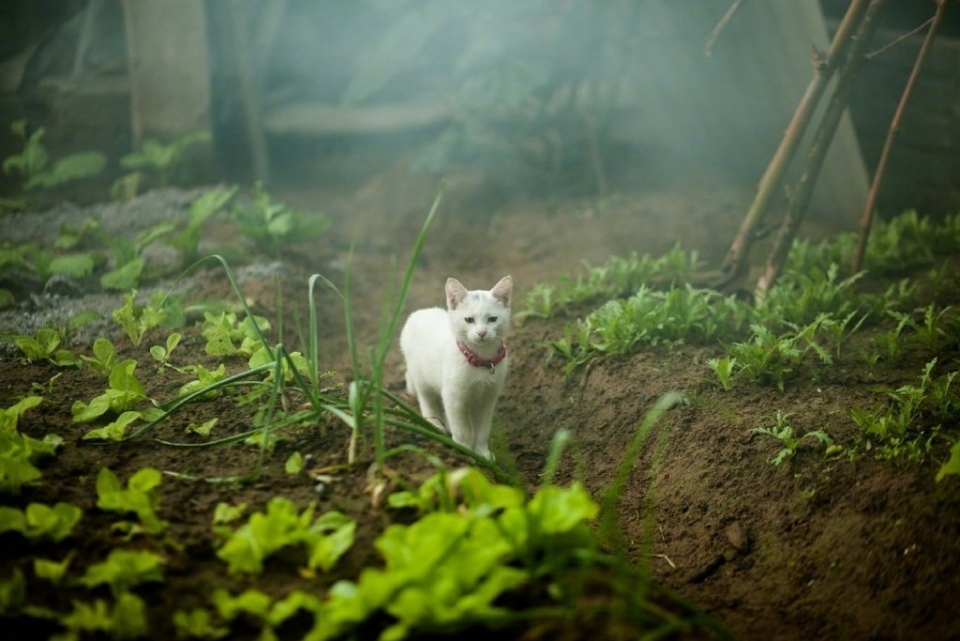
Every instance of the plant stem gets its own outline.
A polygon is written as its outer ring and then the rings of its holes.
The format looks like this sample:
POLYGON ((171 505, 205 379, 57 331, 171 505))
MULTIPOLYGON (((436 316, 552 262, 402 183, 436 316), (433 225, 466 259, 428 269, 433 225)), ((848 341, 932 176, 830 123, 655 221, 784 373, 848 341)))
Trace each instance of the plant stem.
POLYGON ((807 210, 819 175, 837 129, 845 112, 851 88, 864 58, 863 53, 873 36, 879 23, 879 16, 887 0, 872 0, 855 34, 847 56, 838 75, 838 80, 829 104, 823 115, 808 152, 800 178, 792 191, 787 212, 782 222, 778 236, 768 258, 766 266, 757 284, 757 293, 769 291, 782 270, 801 222, 807 210))
POLYGON ((721 33, 731 21, 736 12, 740 9, 745 0, 735 0, 728 9, 717 25, 713 29, 704 46, 703 52, 705 57, 712 57, 713 49, 721 33))
POLYGON ((878 194, 884 175, 894 141, 899 132, 901 121, 908 101, 919 76, 920 71, 944 16, 947 3, 946 0, 936 0, 937 5, 934 17, 917 57, 890 125, 887 135, 868 195, 861 221, 858 243, 851 267, 853 273, 860 271, 871 226, 878 194))
POLYGON ((738 279, 746 271, 748 255, 755 238, 757 228, 768 210, 773 196, 780 184, 832 75, 842 59, 856 29, 861 21, 869 0, 852 0, 825 57, 817 52, 814 56, 815 73, 798 105, 780 144, 758 184, 757 193, 724 260, 723 269, 729 282, 738 279))

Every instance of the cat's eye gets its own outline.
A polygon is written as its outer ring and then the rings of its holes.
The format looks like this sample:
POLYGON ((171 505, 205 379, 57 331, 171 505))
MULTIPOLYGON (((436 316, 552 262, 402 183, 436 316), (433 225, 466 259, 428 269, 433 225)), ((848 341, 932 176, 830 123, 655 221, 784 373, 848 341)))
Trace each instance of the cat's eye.
POLYGON ((466 317, 465 316, 464 321, 469 324, 473 324, 475 320, 474 317, 466 317))
POLYGON ((498 317, 496 316, 492 316, 487 318, 488 323, 494 323, 497 321, 498 317))

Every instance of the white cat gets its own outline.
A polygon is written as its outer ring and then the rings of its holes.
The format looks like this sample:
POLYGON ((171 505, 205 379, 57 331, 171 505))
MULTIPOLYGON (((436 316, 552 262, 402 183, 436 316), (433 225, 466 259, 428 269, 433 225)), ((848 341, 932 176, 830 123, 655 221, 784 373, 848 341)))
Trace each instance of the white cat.
POLYGON ((495 403, 503 387, 508 368, 507 350, 504 338, 509 328, 511 299, 513 284, 511 276, 505 276, 489 291, 478 290, 468 291, 457 279, 449 278, 445 286, 447 309, 435 308, 419 310, 411 314, 401 333, 400 346, 405 358, 407 391, 417 398, 423 416, 449 433, 456 442, 472 449, 486 458, 492 458, 488 443, 495 403))

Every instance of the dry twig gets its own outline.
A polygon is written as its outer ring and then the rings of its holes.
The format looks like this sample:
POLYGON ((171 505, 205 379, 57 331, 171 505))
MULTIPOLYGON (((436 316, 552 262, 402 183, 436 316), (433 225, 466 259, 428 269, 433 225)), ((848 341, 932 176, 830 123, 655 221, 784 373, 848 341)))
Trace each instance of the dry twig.
POLYGON ((919 75, 921 69, 945 14, 947 0, 936 0, 936 12, 916 59, 889 128, 886 138, 867 198, 867 202, 862 216, 857 247, 851 267, 852 274, 860 271, 871 226, 878 194, 885 172, 893 144, 899 132, 902 117, 919 75))
POLYGON ((704 56, 708 57, 712 56, 713 49, 718 39, 720 34, 727 26, 731 21, 734 15, 741 7, 745 0, 735 0, 721 19, 712 31, 704 47, 704 56))
POLYGON ((849 94, 864 57, 863 53, 879 24, 879 17, 886 0, 872 0, 853 38, 853 42, 838 74, 838 80, 830 101, 821 119, 807 154, 800 177, 791 193, 788 209, 762 275, 758 281, 756 289, 758 296, 771 288, 784 266, 797 231, 808 208, 816 182, 837 129, 845 112, 849 94))
POLYGON ((835 35, 825 58, 821 60, 819 54, 815 55, 815 73, 798 106, 780 144, 758 184, 757 193, 736 235, 724 261, 723 268, 729 281, 737 281, 747 269, 746 261, 758 228, 783 177, 833 73, 843 58, 850 43, 852 35, 862 19, 869 0, 852 0, 835 35))

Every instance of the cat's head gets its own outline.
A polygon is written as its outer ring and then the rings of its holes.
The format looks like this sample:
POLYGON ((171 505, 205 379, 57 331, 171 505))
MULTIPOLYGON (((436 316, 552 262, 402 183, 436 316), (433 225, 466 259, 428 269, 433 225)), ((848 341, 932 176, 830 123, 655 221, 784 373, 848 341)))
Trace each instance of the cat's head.
POLYGON ((452 278, 448 279, 445 287, 448 310, 453 334, 460 340, 475 343, 497 342, 503 340, 509 328, 511 302, 513 283, 511 275, 501 279, 490 291, 480 290, 469 291, 457 280, 452 278))

